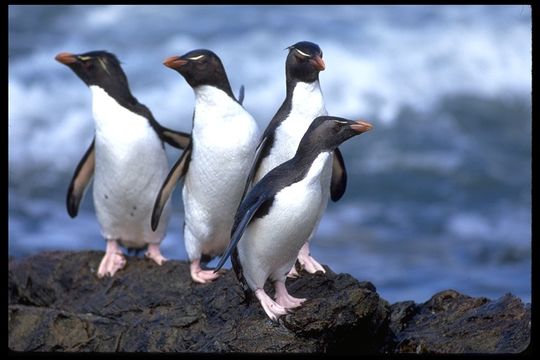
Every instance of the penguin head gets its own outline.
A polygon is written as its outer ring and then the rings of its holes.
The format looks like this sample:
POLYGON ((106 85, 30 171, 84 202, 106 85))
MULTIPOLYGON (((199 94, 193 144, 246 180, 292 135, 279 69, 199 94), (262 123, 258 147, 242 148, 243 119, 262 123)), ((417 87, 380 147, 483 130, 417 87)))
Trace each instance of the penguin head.
POLYGON ((330 116, 320 116, 315 118, 301 140, 299 148, 304 147, 314 149, 319 152, 332 151, 345 141, 354 136, 359 135, 372 129, 373 127, 370 123, 363 121, 354 121, 338 117, 330 116))
POLYGON ((286 70, 287 76, 298 81, 306 82, 310 83, 318 79, 319 72, 325 70, 325 64, 322 58, 322 51, 318 45, 314 43, 306 41, 302 41, 288 47, 289 53, 286 60, 286 70))
POLYGON ((197 49, 189 52, 181 56, 171 56, 164 60, 164 65, 175 70, 183 76, 190 86, 194 89, 199 86, 206 85, 214 86, 232 94, 227 76, 223 65, 219 57, 212 51, 204 49, 197 49))
POLYGON ((73 54, 65 52, 59 53, 54 59, 67 66, 88 86, 95 85, 105 89, 121 87, 128 85, 126 76, 121 67, 119 61, 115 55, 106 51, 93 51, 80 54, 73 54))

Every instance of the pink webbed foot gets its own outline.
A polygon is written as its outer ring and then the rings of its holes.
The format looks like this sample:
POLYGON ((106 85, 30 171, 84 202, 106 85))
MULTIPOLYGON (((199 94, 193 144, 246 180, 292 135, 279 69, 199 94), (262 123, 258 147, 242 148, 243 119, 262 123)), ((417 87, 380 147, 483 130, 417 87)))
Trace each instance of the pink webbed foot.
POLYGON ((97 275, 100 279, 105 276, 113 277, 116 272, 124 267, 126 263, 126 260, 123 255, 116 241, 117 240, 108 240, 107 245, 106 252, 102 260, 98 269, 97 275))
POLYGON ((203 270, 200 266, 200 259, 195 259, 197 260, 192 261, 190 265, 190 271, 193 281, 200 283, 207 283, 212 281, 216 279, 224 273, 223 269, 214 273, 214 270, 203 270))
POLYGON ((159 244, 149 244, 148 247, 146 254, 145 252, 145 257, 151 259, 159 265, 163 265, 163 263, 168 260, 167 259, 161 255, 159 244))
POLYGON ((296 298, 290 295, 287 290, 284 283, 285 282, 277 281, 274 283, 276 294, 276 302, 284 308, 287 309, 292 309, 300 306, 307 299, 303 298, 296 298))
POLYGON ((263 289, 259 288, 255 292, 256 297, 258 298, 265 312, 269 317, 272 321, 277 321, 279 317, 288 313, 287 309, 282 306, 274 301, 265 293, 263 289))
POLYGON ((313 258, 310 254, 309 247, 309 243, 305 242, 299 252, 298 256, 298 260, 303 268, 309 273, 315 273, 318 271, 326 272, 322 265, 313 258))

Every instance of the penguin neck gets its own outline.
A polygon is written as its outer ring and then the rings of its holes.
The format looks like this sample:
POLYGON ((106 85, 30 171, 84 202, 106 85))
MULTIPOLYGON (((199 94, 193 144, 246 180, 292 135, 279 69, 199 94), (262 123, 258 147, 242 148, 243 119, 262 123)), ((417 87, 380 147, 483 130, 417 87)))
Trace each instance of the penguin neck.
POLYGON ((320 86, 319 80, 318 78, 312 82, 308 82, 302 81, 295 79, 287 78, 286 89, 286 99, 292 99, 296 92, 303 90, 310 93, 319 93, 322 99, 322 92, 320 86))
POLYGON ((114 139, 113 143, 124 143, 129 142, 135 139, 145 138, 152 125, 146 117, 123 106, 114 98, 102 88, 95 85, 90 86, 92 94, 92 108, 95 125, 96 135, 97 139, 114 139))
POLYGON ((194 88, 196 106, 209 106, 216 107, 230 106, 231 102, 237 102, 235 98, 229 93, 218 87, 210 85, 201 85, 194 88))
POLYGON ((330 157, 331 152, 330 150, 318 151, 312 148, 308 149, 304 148, 299 150, 291 160, 292 168, 297 168, 304 169, 303 174, 305 174, 303 177, 309 182, 313 181, 319 178, 327 162, 330 157))
POLYGON ((193 87, 194 93, 195 91, 196 96, 200 93, 204 93, 205 89, 212 88, 219 90, 224 93, 228 96, 234 101, 237 101, 232 91, 229 81, 225 78, 226 79, 221 79, 211 84, 201 84, 193 87))
POLYGON ((315 117, 322 115, 326 115, 327 112, 325 107, 323 95, 320 87, 319 80, 312 82, 302 82, 298 80, 291 89, 287 88, 287 96, 284 104, 290 105, 290 115, 294 114, 308 121, 308 126, 315 117))
POLYGON ((138 100, 132 95, 129 88, 127 84, 122 82, 117 85, 105 84, 104 86, 98 85, 91 85, 89 86, 91 89, 96 88, 100 89, 106 93, 119 104, 124 107, 131 110, 138 104, 138 100))
POLYGON ((309 182, 313 182, 320 178, 320 176, 330 156, 330 151, 324 151, 319 153, 311 155, 308 160, 311 165, 308 170, 306 176, 305 174, 305 179, 309 182))

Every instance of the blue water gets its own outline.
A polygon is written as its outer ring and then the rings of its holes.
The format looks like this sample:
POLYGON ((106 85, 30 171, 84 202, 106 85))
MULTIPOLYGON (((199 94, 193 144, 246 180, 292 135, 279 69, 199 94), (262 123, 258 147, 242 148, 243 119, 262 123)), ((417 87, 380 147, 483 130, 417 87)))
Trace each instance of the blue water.
MULTIPOLYGON (((65 209, 65 193, 73 171, 93 136, 90 90, 68 69, 53 59, 61 51, 77 53, 105 48, 120 57, 136 98, 149 107, 163 125, 189 132, 193 107, 193 92, 178 75, 162 65, 164 58, 198 48, 210 48, 221 57, 234 89, 246 88, 245 106, 264 128, 283 100, 285 91, 284 66, 286 47, 304 39, 315 42, 322 48, 327 69, 319 75, 329 114, 367 120, 374 124, 375 129, 342 145, 349 174, 348 188, 343 200, 329 206, 311 246, 314 256, 337 272, 347 272, 361 280, 373 281, 381 295, 391 302, 406 300, 425 301, 438 290, 451 288, 475 296, 498 298, 509 291, 529 303, 531 299, 531 11, 529 6, 139 6, 9 6, 9 70, 8 91, 9 119, 9 254, 20 258, 45 250, 104 250, 89 191, 77 218, 70 219, 65 209)), ((173 217, 162 247, 166 258, 186 259, 181 228, 183 217, 180 195, 175 191, 173 217)), ((166 147, 171 165, 180 152, 166 147)))

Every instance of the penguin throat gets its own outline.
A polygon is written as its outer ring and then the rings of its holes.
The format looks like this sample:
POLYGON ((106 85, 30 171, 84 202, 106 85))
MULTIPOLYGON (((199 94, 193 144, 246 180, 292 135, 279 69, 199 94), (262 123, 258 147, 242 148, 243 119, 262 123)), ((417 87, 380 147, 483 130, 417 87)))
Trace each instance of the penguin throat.
POLYGON ((291 112, 289 116, 296 115, 307 120, 307 127, 315 117, 322 115, 326 115, 327 113, 325 106, 322 92, 318 80, 312 83, 298 82, 294 88, 291 98, 291 112))
POLYGON ((296 80, 292 80, 287 82, 287 96, 293 98, 298 93, 320 93, 322 99, 322 92, 320 86, 319 79, 314 80, 316 81, 308 82, 296 80))
POLYGON ((201 85, 194 89, 196 100, 197 105, 212 106, 216 106, 220 107, 226 104, 230 103, 231 100, 234 101, 227 93, 219 88, 209 85, 201 85))
POLYGON ((330 151, 325 151, 318 154, 312 162, 306 175, 305 178, 309 183, 319 180, 322 173, 330 157, 330 151))

